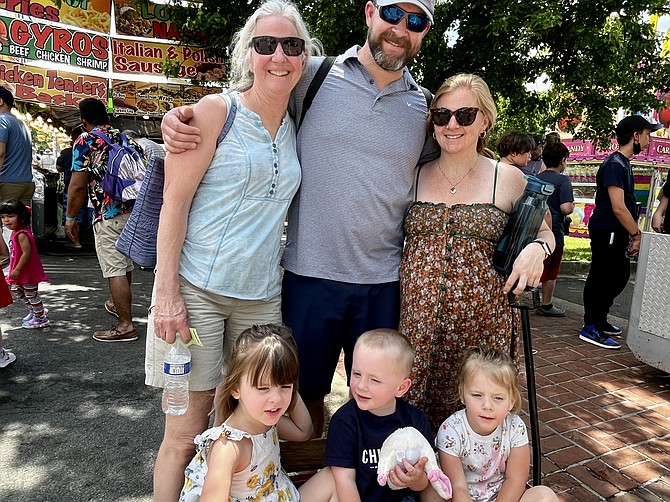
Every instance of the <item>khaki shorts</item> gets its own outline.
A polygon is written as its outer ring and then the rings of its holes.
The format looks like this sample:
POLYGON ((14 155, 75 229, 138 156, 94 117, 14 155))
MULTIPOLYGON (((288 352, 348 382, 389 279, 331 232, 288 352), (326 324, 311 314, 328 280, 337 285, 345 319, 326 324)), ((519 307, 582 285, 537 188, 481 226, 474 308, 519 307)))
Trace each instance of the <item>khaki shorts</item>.
POLYGON ((97 222, 93 225, 96 252, 102 272, 104 278, 124 276, 134 269, 133 261, 116 250, 115 244, 128 220, 130 213, 126 213, 107 220, 104 219, 97 222))
MULTIPOLYGON (((196 329, 203 346, 190 345, 189 349, 191 353, 191 371, 189 381, 189 389, 193 391, 204 391, 213 389, 222 381, 222 375, 226 372, 234 345, 240 333, 256 324, 281 323, 281 295, 269 300, 242 300, 218 295, 196 287, 180 276, 180 293, 186 304, 189 314, 191 327, 196 329)), ((151 313, 148 319, 145 361, 145 383, 150 386, 163 387, 163 361, 167 348, 167 344, 155 335, 154 326, 154 317, 151 313)), ((155 284, 151 303, 155 305, 155 284)))
POLYGON ((35 184, 32 182, 18 183, 14 183, 0 182, 0 203, 11 199, 18 199, 28 206, 32 205, 32 199, 35 189, 35 184))

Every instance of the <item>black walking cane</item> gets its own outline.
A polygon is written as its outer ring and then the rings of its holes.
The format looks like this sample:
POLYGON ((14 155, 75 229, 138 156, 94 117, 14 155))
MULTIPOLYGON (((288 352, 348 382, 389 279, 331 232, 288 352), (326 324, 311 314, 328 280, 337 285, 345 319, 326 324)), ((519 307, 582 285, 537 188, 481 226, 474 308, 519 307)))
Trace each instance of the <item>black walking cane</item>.
MULTIPOLYGON (((508 298, 510 306, 519 310, 521 317, 523 343, 525 363, 529 413, 532 442, 533 474, 533 485, 537 486, 541 485, 541 455, 539 425, 537 410, 537 402, 530 323, 530 317, 529 313, 530 309, 537 309, 540 305, 540 297, 538 288, 526 288, 526 291, 530 293, 530 299, 526 296, 517 296, 510 292, 508 298)), ((511 349, 511 355, 514 359, 516 335, 513 322, 511 349)))

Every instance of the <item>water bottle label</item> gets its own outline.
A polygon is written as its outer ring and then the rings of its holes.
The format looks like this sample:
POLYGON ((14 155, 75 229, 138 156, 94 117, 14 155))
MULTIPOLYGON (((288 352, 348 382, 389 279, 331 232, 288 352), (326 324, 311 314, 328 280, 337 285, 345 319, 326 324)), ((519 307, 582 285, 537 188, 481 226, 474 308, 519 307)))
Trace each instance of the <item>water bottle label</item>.
POLYGON ((182 363, 176 363, 171 364, 167 362, 164 362, 164 374, 169 375, 184 375, 190 373, 190 362, 182 363))

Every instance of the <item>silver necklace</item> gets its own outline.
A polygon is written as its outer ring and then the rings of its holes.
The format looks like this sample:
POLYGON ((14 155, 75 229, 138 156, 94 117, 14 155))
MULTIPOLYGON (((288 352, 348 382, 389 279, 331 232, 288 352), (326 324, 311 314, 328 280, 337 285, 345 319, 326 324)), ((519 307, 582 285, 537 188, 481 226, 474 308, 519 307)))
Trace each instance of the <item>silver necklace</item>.
POLYGON ((458 182, 454 183, 450 180, 442 168, 438 160, 438 168, 451 187, 449 191, 452 194, 456 194, 457 190, 457 186, 469 175, 478 162, 479 156, 478 154, 474 162, 470 168, 465 174, 458 182))

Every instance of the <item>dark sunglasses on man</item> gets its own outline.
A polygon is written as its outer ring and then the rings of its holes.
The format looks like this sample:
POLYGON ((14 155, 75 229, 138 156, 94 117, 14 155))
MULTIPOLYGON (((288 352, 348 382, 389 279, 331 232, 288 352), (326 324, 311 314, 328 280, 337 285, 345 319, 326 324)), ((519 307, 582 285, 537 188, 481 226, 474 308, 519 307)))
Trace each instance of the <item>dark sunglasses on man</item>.
POLYGON ((256 53, 260 55, 273 55, 275 52, 278 45, 281 45, 284 55, 293 57, 301 55, 305 49, 305 42, 303 39, 296 37, 284 37, 282 38, 270 36, 258 36, 252 38, 252 45, 256 53))
POLYGON ((387 23, 394 25, 397 25, 402 19, 406 17, 406 25, 408 30, 413 32, 420 33, 424 31, 430 22, 429 18, 423 14, 407 12, 398 6, 396 5, 391 5, 379 6, 375 4, 375 5, 379 10, 380 18, 387 23))
POLYGON ((462 126, 468 126, 474 123, 475 120, 480 109, 476 107, 463 107, 454 111, 444 108, 434 108, 430 110, 431 119, 434 125, 441 126, 446 126, 449 122, 453 114, 457 123, 462 126))

